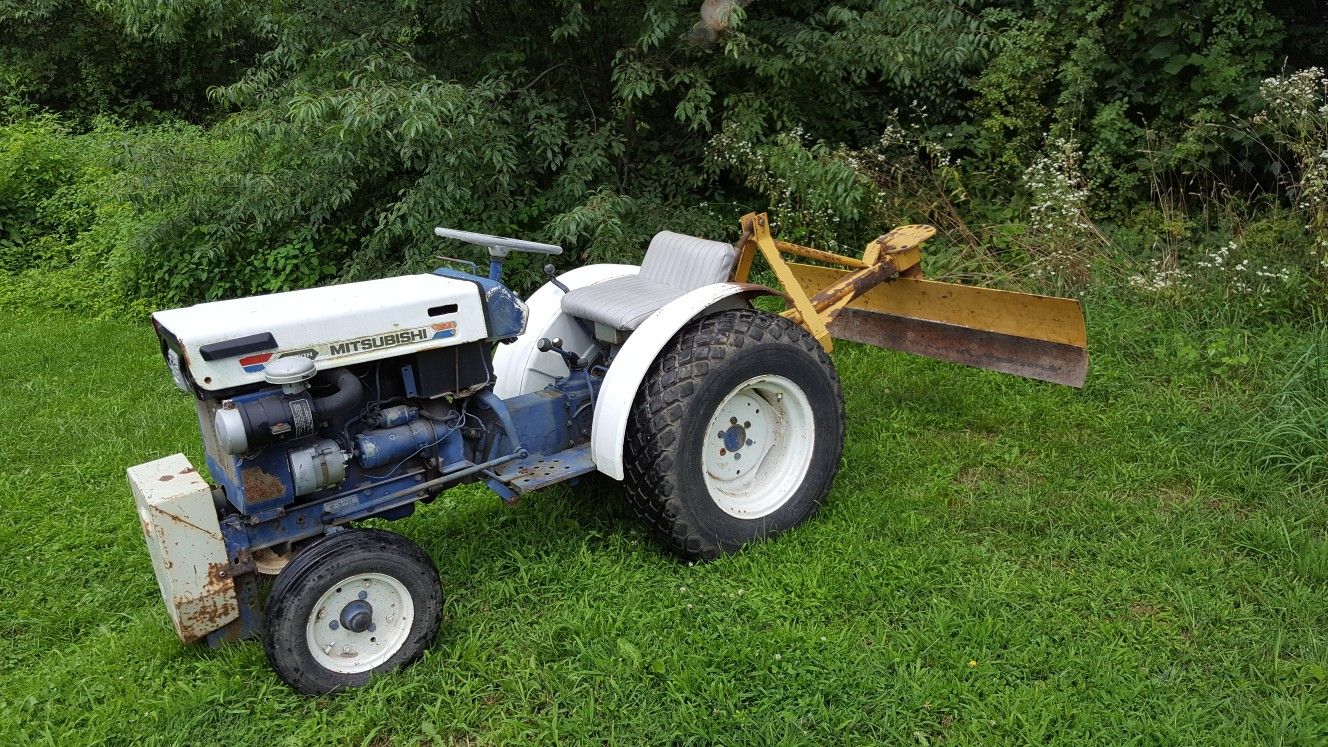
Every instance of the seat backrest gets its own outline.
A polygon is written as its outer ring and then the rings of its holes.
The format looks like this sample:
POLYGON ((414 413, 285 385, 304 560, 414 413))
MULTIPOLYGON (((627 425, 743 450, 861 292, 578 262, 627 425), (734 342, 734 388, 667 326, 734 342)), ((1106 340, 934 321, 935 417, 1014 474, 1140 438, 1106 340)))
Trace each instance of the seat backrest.
POLYGON ((707 285, 728 280, 737 257, 737 249, 733 245, 662 230, 652 239, 641 267, 640 277, 688 291, 707 285))

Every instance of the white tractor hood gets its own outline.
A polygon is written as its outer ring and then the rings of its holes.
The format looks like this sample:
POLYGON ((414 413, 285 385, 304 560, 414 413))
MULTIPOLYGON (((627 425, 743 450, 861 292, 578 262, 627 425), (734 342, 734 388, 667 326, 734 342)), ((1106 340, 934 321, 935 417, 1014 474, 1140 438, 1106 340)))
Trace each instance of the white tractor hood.
POLYGON ((180 385, 184 374, 201 390, 213 391, 262 382, 265 364, 282 357, 298 355, 311 358, 320 370, 484 339, 488 336, 479 286, 475 282, 427 273, 208 303, 154 313, 153 320, 168 349, 167 358, 180 385))

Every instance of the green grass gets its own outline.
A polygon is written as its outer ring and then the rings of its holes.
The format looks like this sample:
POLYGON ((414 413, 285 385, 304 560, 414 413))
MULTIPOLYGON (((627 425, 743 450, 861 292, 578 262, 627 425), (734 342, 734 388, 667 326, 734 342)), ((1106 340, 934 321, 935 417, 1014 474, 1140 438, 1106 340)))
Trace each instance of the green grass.
POLYGON ((577 742, 1024 744, 1029 743, 1321 743, 1328 738, 1328 517, 1322 481, 1259 459, 1281 389, 1316 335, 1189 320, 1175 313, 1101 301, 1089 303, 1094 358, 1088 387, 1081 392, 845 344, 835 354, 847 394, 848 440, 843 467, 826 509, 814 521, 779 540, 701 567, 680 564, 658 550, 636 525, 613 486, 551 489, 509 509, 478 489, 456 490, 395 527, 420 543, 436 560, 448 595, 443 629, 431 653, 415 667, 338 698, 299 697, 278 682, 253 641, 214 650, 179 645, 160 602, 123 473, 124 467, 181 450, 200 461, 192 403, 172 387, 147 324, 6 311, 0 339, 0 743, 355 744, 577 742), (1186 344, 1207 351, 1215 339, 1249 353, 1249 361, 1172 354, 1186 344))

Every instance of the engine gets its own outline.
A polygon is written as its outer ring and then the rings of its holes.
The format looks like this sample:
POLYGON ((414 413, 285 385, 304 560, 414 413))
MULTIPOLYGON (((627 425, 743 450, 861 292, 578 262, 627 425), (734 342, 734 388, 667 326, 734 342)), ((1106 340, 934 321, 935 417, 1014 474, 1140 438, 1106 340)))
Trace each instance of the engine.
POLYGON ((524 457, 527 448, 550 453, 587 440, 594 382, 588 373, 558 381, 547 390, 502 401, 492 393, 491 347, 521 334, 526 321, 526 306, 501 283, 461 272, 439 272, 203 304, 157 313, 153 318, 176 386, 194 395, 209 469, 234 511, 256 522, 279 520, 295 507, 321 501, 328 516, 399 518, 409 513, 421 492, 436 493, 443 485, 473 479, 499 479, 492 466, 524 457))

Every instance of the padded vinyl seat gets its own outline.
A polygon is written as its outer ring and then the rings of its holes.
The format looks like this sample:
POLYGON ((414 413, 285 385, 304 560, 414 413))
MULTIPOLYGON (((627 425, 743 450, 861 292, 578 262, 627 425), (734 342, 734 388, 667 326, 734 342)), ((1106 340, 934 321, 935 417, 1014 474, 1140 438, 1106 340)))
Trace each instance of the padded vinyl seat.
POLYGON ((652 313, 668 303, 702 286, 728 281, 737 257, 737 249, 729 244, 666 231, 657 234, 651 241, 639 274, 610 279, 582 288, 573 290, 560 300, 563 312, 621 331, 633 331, 652 313))

